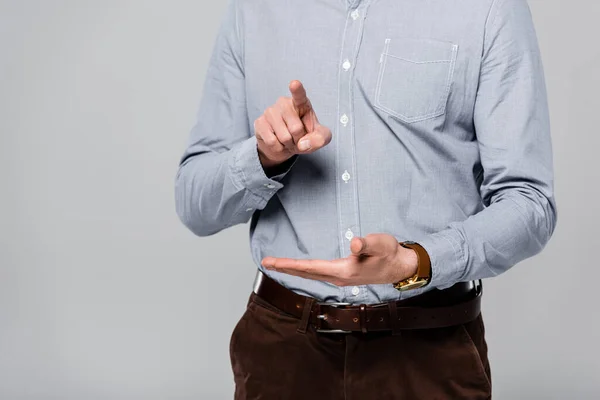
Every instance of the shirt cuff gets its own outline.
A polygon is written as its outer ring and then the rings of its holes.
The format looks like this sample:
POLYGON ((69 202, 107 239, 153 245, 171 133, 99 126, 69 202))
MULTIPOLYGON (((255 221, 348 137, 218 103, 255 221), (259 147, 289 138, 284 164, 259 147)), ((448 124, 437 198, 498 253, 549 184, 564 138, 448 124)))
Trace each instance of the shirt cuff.
POLYGON ((292 162, 286 170, 279 174, 275 175, 270 178, 266 175, 259 158, 256 136, 252 136, 242 143, 234 154, 231 165, 233 179, 241 186, 248 190, 257 200, 256 208, 262 209, 273 195, 285 185, 280 181, 289 171, 296 162, 297 156, 292 162))
POLYGON ((460 281, 464 275, 466 268, 466 257, 462 240, 454 235, 448 230, 435 233, 415 241, 421 245, 429 255, 431 264, 431 279, 429 285, 439 289, 444 289, 449 287, 460 281))

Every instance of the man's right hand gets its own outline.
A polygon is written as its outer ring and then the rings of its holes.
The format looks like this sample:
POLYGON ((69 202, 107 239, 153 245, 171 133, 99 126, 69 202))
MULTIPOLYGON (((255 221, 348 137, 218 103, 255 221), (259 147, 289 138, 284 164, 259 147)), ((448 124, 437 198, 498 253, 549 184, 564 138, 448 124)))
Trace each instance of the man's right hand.
POLYGON ((294 80, 288 85, 292 97, 282 97, 272 106, 266 109, 264 113, 254 122, 255 135, 257 139, 259 157, 263 168, 270 168, 280 164, 297 154, 311 153, 325 146, 331 141, 332 135, 330 129, 320 124, 304 88, 301 82, 294 80), (309 147, 304 147, 305 143, 309 147))

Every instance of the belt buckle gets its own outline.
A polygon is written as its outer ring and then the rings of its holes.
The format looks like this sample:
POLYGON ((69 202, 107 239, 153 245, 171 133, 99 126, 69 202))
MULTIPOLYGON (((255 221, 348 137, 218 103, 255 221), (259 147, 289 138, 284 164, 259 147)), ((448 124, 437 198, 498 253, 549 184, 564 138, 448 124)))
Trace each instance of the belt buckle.
MULTIPOLYGON (((316 331, 322 333, 350 333, 353 331, 338 329, 328 329, 316 328, 316 331)), ((351 303, 343 302, 317 302, 316 304, 320 306, 321 305, 327 305, 335 307, 341 307, 349 305, 351 305, 351 303)), ((316 317, 319 319, 325 319, 325 315, 323 314, 318 314, 316 317)))

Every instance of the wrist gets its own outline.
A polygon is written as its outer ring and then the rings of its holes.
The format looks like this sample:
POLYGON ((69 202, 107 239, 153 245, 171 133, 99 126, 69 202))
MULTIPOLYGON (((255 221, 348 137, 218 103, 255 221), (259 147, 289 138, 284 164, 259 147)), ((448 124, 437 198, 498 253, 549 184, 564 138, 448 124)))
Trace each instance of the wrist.
POLYGON ((283 173, 288 170, 293 163, 294 159, 294 155, 284 161, 277 163, 273 164, 269 163, 265 163, 263 166, 263 170, 265 174, 269 179, 275 176, 283 173))
POLYGON ((259 160, 261 165, 265 170, 269 168, 271 168, 277 165, 278 163, 270 159, 258 148, 257 150, 258 152, 259 160))
POLYGON ((415 251, 411 249, 403 247, 398 242, 398 247, 393 264, 394 267, 392 277, 391 275, 392 282, 397 282, 408 278, 413 276, 417 273, 418 267, 418 257, 415 251))
POLYGON ((399 280, 404 279, 415 276, 418 271, 418 256, 415 250, 413 249, 403 247, 399 244, 400 248, 403 249, 403 253, 404 265, 402 276, 399 280))
POLYGON ((293 154, 286 158, 279 160, 274 160, 270 158, 257 146, 257 150, 259 158, 259 160, 264 170, 265 169, 271 169, 276 168, 281 165, 284 164, 293 157, 293 154))

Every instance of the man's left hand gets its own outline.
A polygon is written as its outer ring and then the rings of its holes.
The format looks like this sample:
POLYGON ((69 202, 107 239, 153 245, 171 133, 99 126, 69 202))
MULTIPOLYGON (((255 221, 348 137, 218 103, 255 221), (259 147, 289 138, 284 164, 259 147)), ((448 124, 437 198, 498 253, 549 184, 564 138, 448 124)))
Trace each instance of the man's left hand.
POLYGON ((311 279, 325 281, 341 286, 394 283, 415 275, 417 271, 418 259, 414 250, 400 246, 397 239, 389 234, 375 233, 360 237, 353 237, 350 243, 351 253, 349 257, 335 260, 299 259, 268 257, 263 258, 261 264, 267 269, 311 279))

